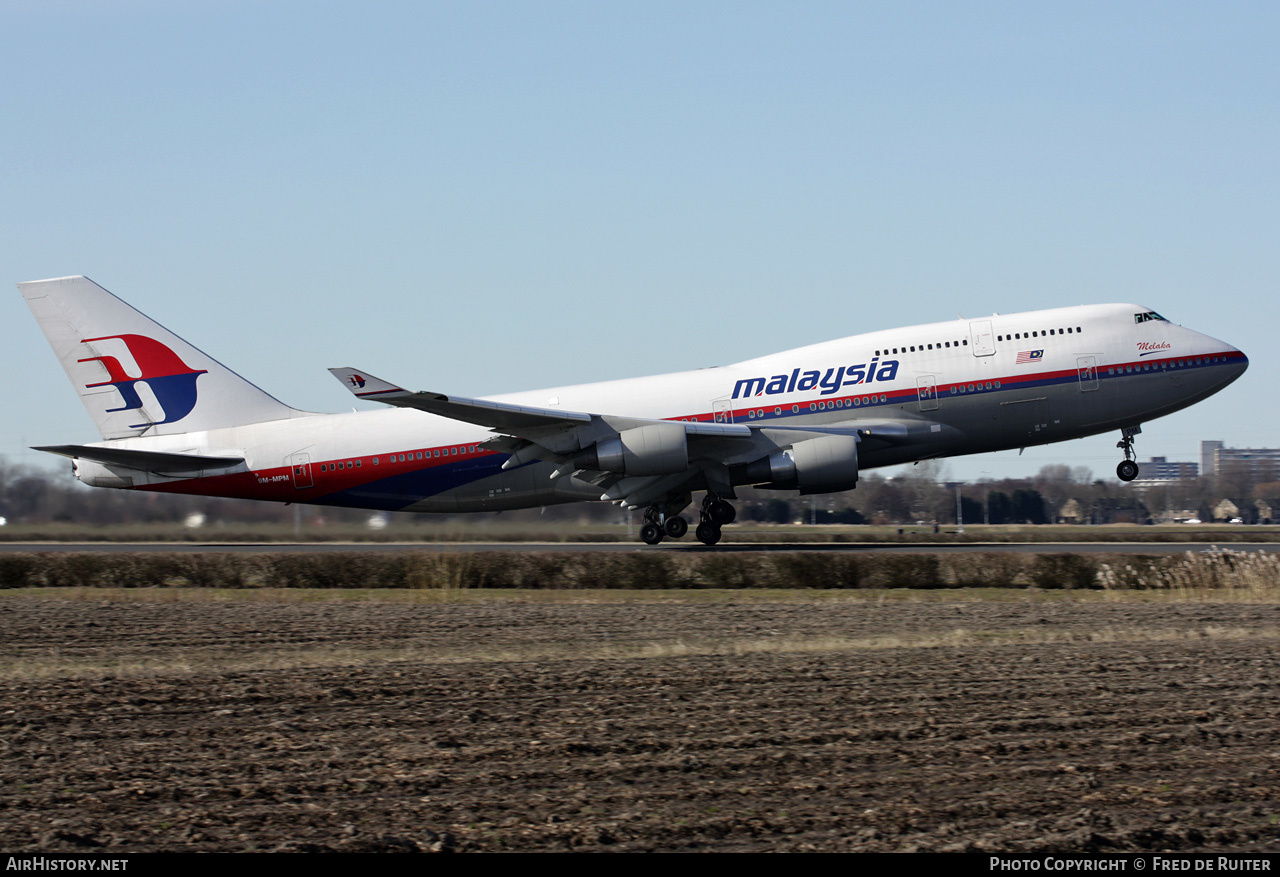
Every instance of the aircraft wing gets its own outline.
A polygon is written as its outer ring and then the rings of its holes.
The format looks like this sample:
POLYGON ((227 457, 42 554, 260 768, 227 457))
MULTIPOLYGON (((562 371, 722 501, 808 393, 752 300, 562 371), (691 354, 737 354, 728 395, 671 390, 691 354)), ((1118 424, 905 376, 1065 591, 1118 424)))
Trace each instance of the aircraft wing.
MULTIPOLYGON (((903 418, 872 418, 830 424, 797 426, 764 426, 759 429, 782 440, 789 433, 802 433, 857 436, 861 441, 873 441, 889 445, 909 445, 954 438, 952 428, 925 419, 903 418)), ((798 435, 793 441, 803 440, 798 435)))
MULTIPOLYGON (((409 391, 353 368, 334 368, 329 371, 350 389, 355 396, 399 407, 413 408, 452 419, 484 426, 498 433, 524 437, 528 433, 545 438, 547 430, 577 430, 597 424, 608 426, 606 433, 655 424, 666 424, 674 421, 597 414, 559 409, 518 405, 424 391, 409 391)), ((716 423, 681 422, 689 435, 750 438, 753 430, 744 425, 716 423)), ((588 434, 599 430, 587 429, 588 434)))
POLYGON ((431 392, 413 392, 353 368, 334 368, 329 371, 357 397, 421 411, 490 428, 497 436, 482 443, 485 448, 508 453, 504 470, 538 460, 557 464, 552 479, 571 473, 603 488, 602 499, 618 500, 634 506, 701 481, 720 494, 733 496, 728 466, 754 461, 772 452, 819 436, 845 436, 894 444, 909 444, 938 427, 933 423, 883 419, 790 427, 650 419, 503 403, 431 392), (633 472, 617 464, 617 442, 625 437, 624 443, 663 461, 650 469, 633 472), (607 446, 613 453, 600 453, 607 446))
POLYGON ((355 397, 372 400, 399 407, 413 408, 453 419, 485 426, 500 431, 536 427, 574 426, 591 421, 591 415, 578 412, 536 408, 446 395, 441 393, 408 391, 371 375, 351 368, 334 368, 329 371, 348 387, 355 397))
POLYGON ((727 464, 760 456, 769 440, 747 425, 651 419, 510 404, 430 392, 412 392, 353 368, 329 369, 357 397, 410 408, 489 428, 498 435, 482 444, 486 448, 510 454, 502 468, 508 469, 538 460, 558 465, 550 478, 573 474, 603 488, 602 499, 633 498, 676 490, 703 477, 731 495, 727 464), (590 453, 600 443, 618 439, 625 434, 649 449, 676 455, 665 459, 684 460, 657 474, 628 475, 590 453))

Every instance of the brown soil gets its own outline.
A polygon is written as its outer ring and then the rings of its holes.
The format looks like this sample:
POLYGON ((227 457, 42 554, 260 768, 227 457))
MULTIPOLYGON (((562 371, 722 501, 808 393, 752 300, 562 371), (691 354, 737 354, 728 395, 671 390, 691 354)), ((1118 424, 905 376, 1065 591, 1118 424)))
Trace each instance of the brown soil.
POLYGON ((11 851, 310 850, 979 850, 984 851, 1275 850, 1280 839, 1280 687, 1277 683, 1280 607, 1268 605, 1060 603, 497 604, 79 599, 7 595, 0 599, 0 848, 11 851))

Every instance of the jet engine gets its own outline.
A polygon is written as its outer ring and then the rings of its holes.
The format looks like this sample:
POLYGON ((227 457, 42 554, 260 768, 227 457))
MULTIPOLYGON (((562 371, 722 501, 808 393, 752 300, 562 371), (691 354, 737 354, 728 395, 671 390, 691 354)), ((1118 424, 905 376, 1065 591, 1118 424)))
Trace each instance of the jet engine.
POLYGON ((688 467, 688 452, 686 432, 682 423, 660 423, 625 430, 576 453, 573 458, 574 465, 581 469, 624 473, 629 476, 644 476, 684 472, 688 467))
POLYGON ((803 441, 747 465, 745 474, 747 482, 769 489, 798 489, 802 495, 843 491, 855 488, 858 478, 857 437, 843 435, 828 435, 803 441))

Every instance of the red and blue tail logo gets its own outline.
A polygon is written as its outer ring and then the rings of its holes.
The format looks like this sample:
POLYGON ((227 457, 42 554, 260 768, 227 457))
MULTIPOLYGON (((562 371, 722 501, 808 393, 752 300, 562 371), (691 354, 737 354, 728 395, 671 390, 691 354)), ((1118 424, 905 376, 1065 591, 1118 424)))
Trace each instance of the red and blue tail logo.
POLYGON ((125 403, 122 407, 107 410, 111 412, 142 409, 143 403, 135 386, 138 382, 145 382, 163 409, 164 419, 131 425, 130 428, 141 428, 179 421, 191 413, 197 402, 196 381, 206 370, 193 370, 170 348, 149 337, 132 334, 82 339, 82 343, 118 339, 124 343, 135 361, 141 373, 137 378, 128 376, 117 358, 113 356, 90 357, 77 362, 100 361, 106 368, 111 380, 85 385, 87 389, 110 385, 118 390, 125 403))

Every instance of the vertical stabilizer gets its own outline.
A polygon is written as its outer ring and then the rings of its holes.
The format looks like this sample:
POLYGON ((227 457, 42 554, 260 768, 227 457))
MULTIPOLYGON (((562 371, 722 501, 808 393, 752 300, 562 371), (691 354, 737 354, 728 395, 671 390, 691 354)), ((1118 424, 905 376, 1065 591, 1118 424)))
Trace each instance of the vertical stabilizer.
POLYGON ((103 439, 175 434, 304 416, 304 412, 286 406, 85 277, 75 276, 17 284, 103 439))

